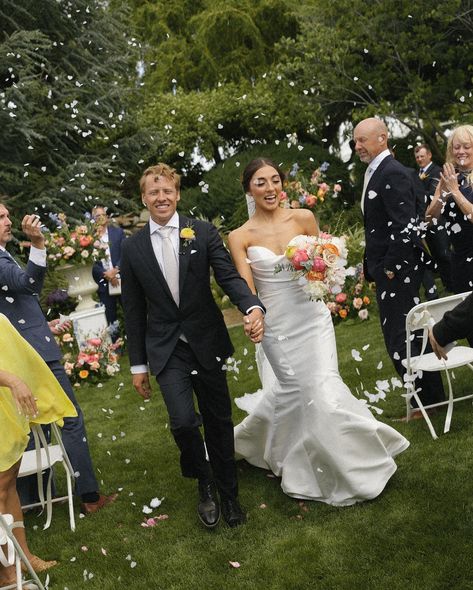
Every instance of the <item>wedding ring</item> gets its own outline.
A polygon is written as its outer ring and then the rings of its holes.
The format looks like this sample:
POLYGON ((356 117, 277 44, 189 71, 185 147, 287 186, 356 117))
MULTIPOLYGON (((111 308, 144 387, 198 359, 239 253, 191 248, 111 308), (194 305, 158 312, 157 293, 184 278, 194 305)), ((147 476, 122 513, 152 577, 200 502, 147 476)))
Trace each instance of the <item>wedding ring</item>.
POLYGON ((246 321, 245 319, 245 323, 248 324, 251 322, 247 319, 246 321))

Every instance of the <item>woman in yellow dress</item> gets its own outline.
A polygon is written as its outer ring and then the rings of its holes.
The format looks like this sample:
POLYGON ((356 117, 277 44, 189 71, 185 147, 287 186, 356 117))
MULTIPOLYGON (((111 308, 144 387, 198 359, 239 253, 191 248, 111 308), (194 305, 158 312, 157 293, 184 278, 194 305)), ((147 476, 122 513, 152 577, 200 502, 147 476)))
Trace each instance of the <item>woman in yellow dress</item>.
MULTIPOLYGON (((30 552, 26 540, 20 503, 16 488, 16 480, 22 456, 27 444, 31 424, 47 424, 55 422, 62 426, 63 418, 76 416, 76 410, 45 363, 39 355, 19 334, 4 315, 0 313, 0 430, 1 434, 0 457, 0 514, 12 514, 15 522, 14 534, 35 571, 40 572, 56 565, 56 561, 44 561, 30 552)), ((15 571, 12 567, 0 567, 0 588, 16 582, 15 571)), ((25 590, 36 586, 24 585, 25 590)))

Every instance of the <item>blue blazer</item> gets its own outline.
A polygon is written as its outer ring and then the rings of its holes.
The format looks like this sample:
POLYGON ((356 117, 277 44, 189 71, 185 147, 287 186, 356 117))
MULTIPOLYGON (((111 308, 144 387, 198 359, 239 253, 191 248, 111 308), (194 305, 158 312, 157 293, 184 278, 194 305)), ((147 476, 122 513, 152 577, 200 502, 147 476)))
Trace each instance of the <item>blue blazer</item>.
POLYGON ((46 268, 29 261, 25 269, 19 267, 6 251, 0 250, 0 313, 4 314, 18 331, 40 355, 47 362, 61 359, 61 352, 49 327, 39 302, 39 295, 42 289, 46 272, 46 268))

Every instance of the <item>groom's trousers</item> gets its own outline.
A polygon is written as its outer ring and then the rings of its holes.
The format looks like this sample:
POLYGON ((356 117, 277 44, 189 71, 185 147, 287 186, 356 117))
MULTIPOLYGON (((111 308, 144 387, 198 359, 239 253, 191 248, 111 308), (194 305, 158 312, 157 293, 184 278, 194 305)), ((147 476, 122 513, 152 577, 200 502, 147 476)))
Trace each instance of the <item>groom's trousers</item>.
POLYGON ((235 499, 238 494, 237 473, 234 455, 234 435, 231 414, 231 402, 223 363, 216 360, 215 368, 207 369, 200 365, 188 344, 179 340, 165 368, 156 376, 169 414, 171 431, 179 449, 182 474, 186 477, 196 478, 203 482, 214 479, 222 499, 235 499), (201 419, 195 409, 193 391, 196 396, 201 419), (202 422, 205 435, 205 445, 199 428, 202 422), (206 446, 212 470, 206 458, 205 447, 206 446))

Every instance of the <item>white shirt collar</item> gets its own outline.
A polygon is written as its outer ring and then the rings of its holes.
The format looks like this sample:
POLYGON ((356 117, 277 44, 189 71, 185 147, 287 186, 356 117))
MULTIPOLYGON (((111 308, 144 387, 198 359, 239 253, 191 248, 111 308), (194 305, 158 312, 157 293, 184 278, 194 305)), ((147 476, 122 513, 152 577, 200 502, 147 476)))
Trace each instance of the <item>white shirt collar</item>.
POLYGON ((380 163, 388 156, 391 155, 389 149, 386 149, 380 153, 370 162, 368 166, 371 170, 371 174, 373 174, 375 170, 379 167, 380 163))
POLYGON ((162 227, 166 227, 179 228, 179 215, 176 211, 166 224, 163 226, 157 223, 151 218, 149 219, 150 233, 151 234, 152 234, 157 231, 159 231, 162 227))
POLYGON ((428 165, 423 168, 423 173, 424 173, 432 166, 433 162, 431 161, 428 165))

